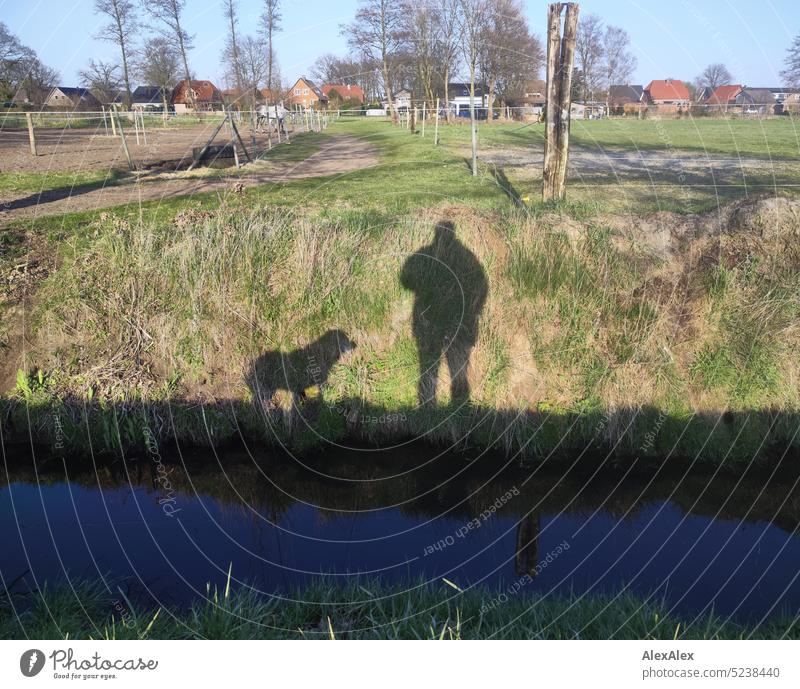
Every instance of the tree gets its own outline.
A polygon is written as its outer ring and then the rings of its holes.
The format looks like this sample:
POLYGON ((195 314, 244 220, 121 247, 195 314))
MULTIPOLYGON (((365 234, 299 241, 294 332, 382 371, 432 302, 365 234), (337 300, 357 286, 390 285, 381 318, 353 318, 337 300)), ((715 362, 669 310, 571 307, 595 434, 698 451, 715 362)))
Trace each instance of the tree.
POLYGON ((149 39, 142 49, 140 58, 136 66, 138 75, 141 80, 149 85, 158 87, 161 93, 162 101, 165 113, 169 107, 169 95, 177 82, 180 69, 180 56, 172 41, 159 35, 149 39))
POLYGON ((409 0, 406 9, 406 15, 408 19, 407 33, 409 37, 410 47, 417 78, 424 94, 424 99, 429 102, 433 102, 434 80, 439 59, 440 45, 439 37, 440 27, 432 2, 409 0))
POLYGON ((472 154, 472 175, 476 177, 478 173, 477 162, 477 127, 474 102, 475 96, 475 82, 481 50, 482 33, 489 15, 490 6, 487 0, 460 0, 460 7, 459 18, 463 40, 463 49, 465 61, 470 74, 470 111, 472 154))
POLYGON ((602 19, 595 14, 589 14, 582 18, 579 24, 576 38, 575 53, 577 66, 583 77, 583 87, 580 98, 585 102, 594 98, 594 94, 602 88, 603 72, 604 29, 602 19))
POLYGON ((734 78, 724 64, 719 63, 715 63, 710 65, 701 73, 697 79, 698 90, 706 88, 713 92, 718 87, 725 84, 729 84, 734 78))
POLYGON ((79 72, 79 77, 83 86, 89 89, 100 102, 106 104, 112 103, 118 96, 122 86, 122 82, 120 65, 109 62, 90 60, 87 69, 79 72))
POLYGON ((393 86, 406 38, 403 20, 403 6, 393 0, 360 0, 360 6, 356 13, 355 21, 348 26, 342 27, 342 32, 347 34, 349 44, 353 50, 359 51, 370 60, 380 65, 385 93, 388 100, 393 121, 397 121, 393 86))
POLYGON ((228 64, 237 92, 237 98, 243 97, 243 87, 239 51, 237 43, 236 29, 238 22, 235 0, 224 0, 223 7, 225 18, 229 32, 223 52, 223 59, 228 64))
POLYGON ((538 39, 530 34, 520 0, 490 0, 483 37, 480 61, 480 68, 482 79, 488 88, 490 108, 493 104, 496 95, 505 98, 514 93, 524 92, 524 84, 534 75, 538 74, 544 58, 542 46, 538 39))
POLYGON ((280 10, 280 0, 264 0, 264 10, 261 16, 261 23, 265 39, 265 43, 267 67, 267 87, 271 92, 274 86, 273 81, 273 70, 275 59, 274 47, 273 42, 274 38, 274 34, 281 30, 281 26, 282 16, 280 10))
POLYGON ((0 92, 4 99, 11 99, 21 93, 31 102, 39 104, 43 103, 50 89, 59 80, 58 72, 43 64, 38 58, 34 51, 20 42, 16 36, 12 34, 4 23, 0 22, 0 92))
POLYGON ((444 95, 444 102, 447 120, 450 121, 449 96, 449 82, 450 74, 458 68, 459 54, 461 43, 461 26, 458 20, 459 14, 459 0, 438 0, 436 15, 438 19, 439 29, 440 58, 444 95))
POLYGON ((787 51, 787 55, 785 65, 785 69, 781 72, 781 76, 791 88, 800 88, 800 33, 794 39, 791 45, 787 51))
POLYGON ((612 26, 607 26, 603 35, 603 61, 606 95, 606 111, 609 112, 609 95, 611 86, 615 84, 625 84, 629 82, 636 67, 637 62, 636 58, 629 50, 630 40, 626 31, 618 27, 612 26))
POLYGON ((191 73, 189 67, 187 52, 193 48, 193 36, 188 34, 183 27, 181 20, 186 0, 144 0, 145 7, 152 17, 163 24, 163 35, 168 40, 176 40, 178 44, 178 51, 182 61, 187 88, 187 93, 191 108, 195 108, 194 92, 191 86, 191 73))
POLYGON ((132 97, 129 74, 130 42, 135 35, 138 27, 138 18, 133 0, 95 0, 94 9, 96 14, 105 15, 108 19, 108 23, 103 26, 97 36, 102 40, 114 43, 119 47, 121 56, 122 78, 125 90, 124 103, 126 109, 130 109, 132 97))
POLYGON ((265 41, 259 37, 247 36, 241 42, 240 58, 243 87, 249 93, 255 96, 261 84, 267 82, 268 64, 265 41))

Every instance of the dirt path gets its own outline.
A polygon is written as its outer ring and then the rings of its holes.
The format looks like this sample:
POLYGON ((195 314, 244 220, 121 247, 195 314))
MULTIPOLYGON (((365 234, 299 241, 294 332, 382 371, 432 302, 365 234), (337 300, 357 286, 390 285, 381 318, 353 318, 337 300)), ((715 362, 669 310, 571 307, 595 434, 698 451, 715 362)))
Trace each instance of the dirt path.
POLYGON ((267 161, 242 168, 241 174, 223 177, 211 176, 191 176, 186 173, 163 174, 155 176, 143 176, 111 186, 100 187, 96 184, 78 185, 15 198, 0 198, 0 226, 11 220, 87 210, 94 210, 114 206, 229 189, 234 185, 246 187, 348 173, 378 164, 377 152, 374 146, 358 138, 344 135, 331 135, 321 146, 320 150, 300 162, 271 164, 267 161))

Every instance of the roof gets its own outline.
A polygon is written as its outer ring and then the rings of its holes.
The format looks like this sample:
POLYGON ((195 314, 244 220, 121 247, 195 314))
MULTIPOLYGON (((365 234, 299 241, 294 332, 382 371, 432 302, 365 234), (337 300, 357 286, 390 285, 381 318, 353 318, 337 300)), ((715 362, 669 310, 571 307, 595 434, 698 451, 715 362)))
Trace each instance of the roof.
MULTIPOLYGON (((450 98, 459 97, 469 97, 470 93, 470 83, 466 82, 452 82, 448 84, 448 95, 450 98)), ((475 83, 475 97, 481 97, 485 94, 486 89, 484 85, 475 83)))
MULTIPOLYGON (((191 80, 191 88, 196 92, 196 100, 199 102, 217 102, 221 100, 221 93, 213 83, 207 80, 191 80)), ((190 101, 186 96, 186 91, 187 81, 183 80, 173 89, 172 98, 173 103, 181 104, 185 104, 190 101)))
POLYGON ((364 101, 364 93, 362 88, 356 85, 344 84, 324 84, 322 90, 325 96, 329 96, 331 90, 335 90, 343 99, 357 99, 362 102, 364 101))
POLYGON ((725 105, 733 101, 742 90, 742 85, 721 85, 716 88, 711 95, 707 98, 706 103, 713 105, 725 105))
POLYGON ((77 98, 78 100, 87 99, 95 99, 89 88, 76 87, 57 86, 53 88, 60 90, 63 94, 71 99, 77 98))
POLYGON ((681 80, 668 79, 664 80, 653 80, 643 89, 652 101, 674 100, 690 100, 690 95, 687 87, 681 80))
POLYGON ((770 105, 775 104, 776 100, 774 94, 771 89, 763 88, 747 88, 742 90, 735 99, 737 104, 751 104, 770 105))
POLYGON ((281 98, 280 92, 274 93, 268 88, 264 88, 259 91, 261 97, 266 100, 275 100, 281 98))
POLYGON ((132 94, 132 103, 137 103, 141 104, 154 103, 161 104, 163 101, 161 88, 156 86, 146 86, 142 85, 137 87, 132 94))
POLYGON ((609 89, 609 101, 619 101, 626 100, 630 102, 636 102, 640 101, 644 90, 642 85, 611 85, 609 89))

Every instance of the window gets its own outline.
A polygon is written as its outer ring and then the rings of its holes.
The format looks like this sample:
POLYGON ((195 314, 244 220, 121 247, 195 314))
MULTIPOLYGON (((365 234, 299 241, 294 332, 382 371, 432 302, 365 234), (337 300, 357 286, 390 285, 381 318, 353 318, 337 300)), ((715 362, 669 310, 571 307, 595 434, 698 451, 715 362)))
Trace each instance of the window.
POLYGON ((303 95, 308 95, 309 93, 309 89, 305 88, 307 89, 303 89, 303 95))
POLYGON ((299 88, 294 90, 294 95, 298 96, 301 95, 301 90, 299 88))

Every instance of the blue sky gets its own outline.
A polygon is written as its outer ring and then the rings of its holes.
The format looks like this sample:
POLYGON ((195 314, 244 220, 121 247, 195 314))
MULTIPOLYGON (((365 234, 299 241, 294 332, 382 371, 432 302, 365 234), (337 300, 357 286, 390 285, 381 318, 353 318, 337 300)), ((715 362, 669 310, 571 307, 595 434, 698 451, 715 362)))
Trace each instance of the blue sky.
MULTIPOLYGON (((738 82, 750 85, 777 85, 788 45, 800 31, 800 2, 794 0, 582 0, 582 12, 597 12, 605 21, 625 28, 632 37, 632 47, 639 61, 634 81, 643 84, 654 78, 693 78, 710 62, 725 62, 738 82)), ((116 56, 113 46, 93 38, 101 21, 93 12, 93 0, 0 0, 0 18, 23 42, 35 49, 43 60, 60 71, 64 85, 77 85, 77 73, 91 58, 112 59, 116 56)), ((284 29, 277 39, 276 47, 284 78, 291 79, 307 72, 317 56, 325 52, 346 53, 346 42, 339 34, 339 26, 352 20, 358 0, 284 0, 284 29)), ((222 85, 219 57, 225 34, 220 0, 187 0, 187 29, 196 36, 190 64, 199 78, 210 78, 222 85)), ((254 33, 262 4, 260 0, 238 0, 241 33, 254 33)), ((544 33, 547 1, 525 0, 525 7, 532 30, 540 36, 544 33)))

